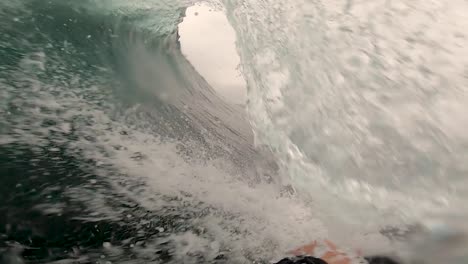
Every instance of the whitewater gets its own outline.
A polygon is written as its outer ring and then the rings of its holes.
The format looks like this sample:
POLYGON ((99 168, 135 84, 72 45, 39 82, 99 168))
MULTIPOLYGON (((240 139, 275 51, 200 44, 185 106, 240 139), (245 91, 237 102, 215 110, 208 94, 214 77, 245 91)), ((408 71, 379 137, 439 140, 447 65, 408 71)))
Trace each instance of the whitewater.
POLYGON ((271 0, 207 2, 215 8, 224 11, 237 35, 236 44, 248 90, 246 109, 224 101, 181 54, 178 31, 186 10, 197 1, 139 0, 94 0, 78 1, 2 0, 0 5, 0 260, 4 263, 270 263, 284 257, 287 251, 313 240, 331 239, 345 249, 360 249, 367 254, 394 254, 408 263, 466 263, 468 242, 467 174, 468 140, 467 135, 468 40, 464 30, 468 25, 468 3, 463 0, 444 1, 440 0, 354 0, 340 1, 303 0, 290 2, 271 0))

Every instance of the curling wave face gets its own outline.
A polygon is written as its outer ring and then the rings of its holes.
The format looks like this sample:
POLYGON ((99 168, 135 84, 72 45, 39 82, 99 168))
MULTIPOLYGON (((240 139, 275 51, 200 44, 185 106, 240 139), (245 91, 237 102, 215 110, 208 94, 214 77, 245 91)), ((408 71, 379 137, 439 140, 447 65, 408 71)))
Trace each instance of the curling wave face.
MULTIPOLYGON (((8 216, 0 220, 2 258, 13 262, 18 256, 27 261, 84 260, 140 263, 226 261, 230 263, 279 258, 287 249, 317 238, 334 238, 344 244, 383 251, 396 248, 398 243, 382 231, 387 227, 404 228, 417 222, 427 228, 436 249, 441 236, 463 249, 465 225, 452 219, 466 219, 466 168, 467 140, 463 129, 468 125, 466 117, 467 57, 464 13, 468 10, 466 1, 305 1, 290 3, 275 0, 259 1, 224 0, 226 12, 238 36, 237 44, 249 90, 248 111, 257 149, 253 147, 251 130, 241 110, 222 101, 183 57, 178 46, 177 26, 191 1, 50 1, 24 0, 0 4, 0 170, 0 214, 8 216), (265 146, 274 153, 276 163, 258 151, 265 146), (292 184, 299 196, 291 196, 280 185, 292 184)), ((459 251, 453 250, 448 255, 459 256, 459 251)))

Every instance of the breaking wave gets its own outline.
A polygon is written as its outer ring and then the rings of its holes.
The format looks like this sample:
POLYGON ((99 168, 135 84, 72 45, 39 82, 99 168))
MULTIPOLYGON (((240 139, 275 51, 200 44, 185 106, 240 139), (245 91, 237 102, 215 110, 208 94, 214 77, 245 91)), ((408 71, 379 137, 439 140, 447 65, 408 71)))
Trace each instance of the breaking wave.
MULTIPOLYGON (((456 260, 465 245, 463 231, 466 227, 466 168, 467 140, 464 130, 468 125, 466 117, 467 57, 464 12, 468 8, 465 1, 342 1, 224 1, 227 15, 237 33, 243 73, 249 88, 247 111, 223 101, 180 53, 177 27, 191 1, 93 1, 23 0, 0 3, 0 178, 0 243, 2 261, 9 263, 85 263, 90 262, 109 263, 244 263, 248 261, 271 261, 281 257, 291 248, 314 239, 333 238, 344 247, 363 249, 368 252, 400 253, 409 248, 406 234, 423 230, 436 237, 455 231, 457 241, 448 254, 456 260)), ((421 256, 421 248, 411 249, 406 257, 421 256)), ((426 251, 422 258, 434 257, 426 251)), ((444 247, 434 242, 435 249, 444 247)))

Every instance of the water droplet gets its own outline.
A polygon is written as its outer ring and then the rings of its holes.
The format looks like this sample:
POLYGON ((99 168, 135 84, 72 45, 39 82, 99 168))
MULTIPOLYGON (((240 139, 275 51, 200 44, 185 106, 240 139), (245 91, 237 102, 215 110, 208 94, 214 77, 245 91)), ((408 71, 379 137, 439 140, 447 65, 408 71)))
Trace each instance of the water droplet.
POLYGON ((113 246, 112 245, 110 242, 104 242, 103 245, 104 248, 109 249, 113 246))

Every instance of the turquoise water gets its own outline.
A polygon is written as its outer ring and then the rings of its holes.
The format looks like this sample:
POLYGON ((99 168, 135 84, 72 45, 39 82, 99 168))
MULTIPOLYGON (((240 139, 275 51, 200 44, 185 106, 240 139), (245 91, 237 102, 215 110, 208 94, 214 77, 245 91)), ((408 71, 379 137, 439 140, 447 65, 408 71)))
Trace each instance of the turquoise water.
POLYGON ((257 173, 246 173, 254 170, 251 158, 256 155, 250 143, 250 134, 241 110, 222 101, 184 58, 179 49, 177 26, 184 11, 183 6, 160 6, 152 2, 125 3, 94 1, 18 1, 0 4, 2 36, 0 40, 1 154, 1 238, 2 258, 4 262, 40 263, 61 260, 92 262, 101 261, 124 262, 132 259, 135 263, 179 261, 184 258, 191 262, 222 255, 220 246, 211 250, 211 237, 203 236, 196 221, 209 214, 209 206, 188 198, 191 194, 168 183, 148 188, 145 177, 154 177, 159 180, 192 181, 192 174, 203 175, 195 169, 223 158, 224 170, 213 168, 213 175, 229 172, 254 182, 259 180, 257 173), (204 247, 194 250, 193 256, 173 257, 174 237, 181 233, 200 238, 212 252, 208 257, 204 247), (151 254, 145 252, 149 246, 156 248, 151 254))

